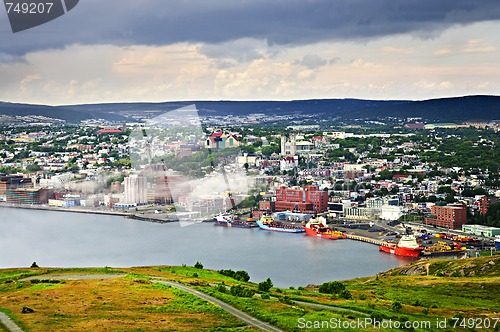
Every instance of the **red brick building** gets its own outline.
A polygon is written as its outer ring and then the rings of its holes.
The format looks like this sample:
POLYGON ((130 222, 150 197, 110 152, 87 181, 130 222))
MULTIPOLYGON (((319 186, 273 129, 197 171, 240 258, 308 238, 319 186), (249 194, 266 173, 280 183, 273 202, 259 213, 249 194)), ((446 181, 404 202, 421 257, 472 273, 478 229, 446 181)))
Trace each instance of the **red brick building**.
POLYGON ((490 205, 490 200, 488 196, 484 195, 482 195, 477 199, 477 203, 479 210, 480 214, 484 215, 485 214, 487 213, 490 205))
POLYGON ((283 187, 276 190, 276 201, 275 205, 276 211, 284 211, 286 210, 297 211, 305 213, 321 213, 328 210, 328 192, 319 190, 318 186, 305 186, 302 188, 285 188, 283 187))
POLYGON ((275 202, 269 201, 260 201, 259 204, 259 210, 264 211, 275 212, 275 202))
POLYGON ((431 214, 424 217, 425 224, 452 229, 462 229, 462 225, 466 224, 467 218, 467 207, 462 204, 455 204, 445 205, 437 204, 431 207, 431 214))

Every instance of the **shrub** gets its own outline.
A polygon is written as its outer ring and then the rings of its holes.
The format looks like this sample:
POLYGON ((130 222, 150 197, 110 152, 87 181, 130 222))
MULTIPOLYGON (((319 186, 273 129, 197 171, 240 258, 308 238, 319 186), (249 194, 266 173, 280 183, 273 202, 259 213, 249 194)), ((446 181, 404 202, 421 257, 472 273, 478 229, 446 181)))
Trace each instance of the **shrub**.
POLYGON ((319 287, 319 291, 320 293, 331 294, 336 294, 340 293, 345 290, 345 285, 338 281, 334 281, 332 282, 328 282, 324 283, 319 287))
POLYGON ((270 295, 268 294, 262 294, 261 297, 263 300, 266 300, 270 299, 270 295))
POLYGON ((31 264, 31 268, 38 268, 39 267, 36 262, 34 262, 31 264))
POLYGON ((295 303, 287 296, 282 296, 284 297, 280 297, 279 300, 282 303, 290 305, 292 305, 295 303))
POLYGON ((402 305, 399 301, 395 301, 393 302, 391 307, 392 311, 397 312, 398 312, 402 309, 402 305))
POLYGON ((203 269, 203 267, 202 263, 201 263, 198 261, 197 261, 194 266, 195 268, 199 269, 203 269))
POLYGON ((231 295, 241 297, 253 297, 255 293, 255 291, 244 287, 240 285, 235 285, 230 288, 230 291, 231 295))
POLYGON ((216 290, 222 293, 227 293, 227 289, 225 285, 223 283, 218 285, 217 284, 216 290))
POLYGON ((297 289, 302 291, 306 289, 302 286, 299 286, 297 289))
POLYGON ((352 299, 352 295, 350 291, 346 290, 344 290, 340 293, 340 297, 344 299, 352 299))
POLYGON ((423 306, 423 303, 418 299, 415 301, 414 301, 412 305, 415 306, 423 306))
POLYGON ((362 293, 361 295, 360 293, 359 299, 362 300, 366 300, 367 298, 367 296, 366 295, 362 293))
POLYGON ((264 281, 259 283, 258 286, 258 290, 261 292, 268 292, 273 286, 273 284, 270 278, 268 278, 264 281))

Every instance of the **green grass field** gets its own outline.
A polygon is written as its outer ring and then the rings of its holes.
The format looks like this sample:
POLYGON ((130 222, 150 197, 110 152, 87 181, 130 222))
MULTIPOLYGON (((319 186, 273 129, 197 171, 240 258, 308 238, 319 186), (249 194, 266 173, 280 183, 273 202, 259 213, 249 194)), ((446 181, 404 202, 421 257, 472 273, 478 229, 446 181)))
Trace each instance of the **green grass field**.
POLYGON ((153 278, 179 282, 209 294, 259 319, 270 323, 286 331, 331 331, 335 324, 345 324, 348 330, 382 330, 369 325, 362 328, 354 324, 370 319, 376 319, 380 322, 397 322, 401 324, 413 324, 415 331, 440 330, 435 322, 447 320, 449 331, 485 331, 500 330, 500 322, 494 324, 500 316, 500 257, 481 257, 465 260, 423 260, 372 277, 342 281, 349 296, 319 293, 318 288, 282 289, 274 288, 262 296, 258 291, 258 284, 238 281, 214 271, 185 266, 177 267, 156 267, 73 269, 48 269, 44 268, 0 270, 0 310, 8 315, 26 331, 162 331, 166 330, 187 331, 255 331, 215 305, 169 286, 151 282, 153 278), (239 285, 258 293, 251 298, 232 295, 229 287, 239 285), (50 275, 66 275, 80 277, 99 275, 98 279, 85 279, 53 281, 50 275), (307 306, 301 302, 321 304, 337 309, 307 306), (423 321, 432 322, 432 326, 421 328, 416 326, 423 321), (23 307, 34 309, 33 313, 21 313, 23 307), (489 328, 478 328, 477 323, 487 322, 489 328), (472 319, 477 319, 472 328, 465 324, 472 319), (110 274, 122 273, 121 278, 110 274), (36 280, 20 280, 29 277, 36 280))

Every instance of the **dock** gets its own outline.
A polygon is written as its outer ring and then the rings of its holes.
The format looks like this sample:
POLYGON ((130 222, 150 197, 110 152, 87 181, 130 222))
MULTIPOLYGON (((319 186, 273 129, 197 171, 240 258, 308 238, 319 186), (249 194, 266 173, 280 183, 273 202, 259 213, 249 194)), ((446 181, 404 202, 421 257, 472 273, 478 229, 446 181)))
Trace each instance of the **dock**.
POLYGON ((381 245, 386 245, 387 243, 387 242, 376 239, 358 235, 350 234, 345 233, 348 239, 365 242, 373 244, 380 246, 381 245))

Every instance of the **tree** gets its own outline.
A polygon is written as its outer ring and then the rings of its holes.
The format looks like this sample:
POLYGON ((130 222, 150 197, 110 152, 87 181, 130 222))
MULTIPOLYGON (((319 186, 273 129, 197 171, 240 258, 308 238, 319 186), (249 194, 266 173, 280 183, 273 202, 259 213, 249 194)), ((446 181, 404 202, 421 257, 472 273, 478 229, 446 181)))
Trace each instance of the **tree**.
POLYGON ((257 148, 261 147, 263 143, 262 140, 256 140, 256 141, 252 143, 253 147, 257 148))
POLYGON ((258 284, 258 288, 259 292, 268 292, 273 286, 273 284, 270 278, 267 278, 265 281, 261 282, 258 284))
POLYGON ((235 272, 234 279, 241 281, 248 282, 250 280, 250 276, 249 276, 248 272, 247 272, 243 270, 240 270, 235 272))
POLYGON ((263 155, 269 158, 273 153, 279 153, 280 151, 280 147, 275 145, 270 145, 266 146, 263 146, 261 150, 263 155))
POLYGON ((41 170, 41 167, 37 164, 31 164, 33 165, 28 165, 26 168, 27 171, 30 172, 37 172, 41 170))
POLYGON ((253 153, 255 153, 256 149, 251 145, 245 145, 240 147, 242 152, 253 153))

